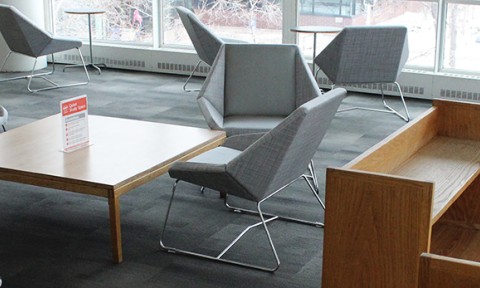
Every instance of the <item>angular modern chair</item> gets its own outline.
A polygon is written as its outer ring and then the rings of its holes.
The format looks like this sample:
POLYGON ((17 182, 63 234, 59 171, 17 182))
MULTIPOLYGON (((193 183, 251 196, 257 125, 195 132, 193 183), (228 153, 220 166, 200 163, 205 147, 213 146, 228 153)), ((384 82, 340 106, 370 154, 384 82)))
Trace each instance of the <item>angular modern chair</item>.
POLYGON ((30 74, 6 79, 0 79, 0 82, 21 79, 28 79, 27 89, 31 92, 35 92, 44 90, 81 85, 86 85, 90 80, 80 48, 83 43, 79 40, 55 37, 37 26, 18 10, 14 7, 0 4, 0 31, 6 43, 10 50, 4 60, 0 69, 2 71, 9 58, 12 53, 16 53, 35 58, 34 64, 30 74), (60 85, 45 77, 47 75, 52 74, 55 70, 55 62, 53 54, 58 52, 70 50, 71 49, 77 49, 86 75, 86 81, 84 82, 60 85), (38 57, 49 55, 52 54, 52 71, 49 72, 35 73, 35 68, 38 57), (31 88, 32 79, 37 77, 45 80, 51 84, 50 86, 34 89, 31 88))
MULTIPOLYGON (((211 129, 227 131, 227 136, 239 134, 266 132, 272 129, 297 108, 306 102, 322 94, 297 45, 277 44, 224 44, 219 51, 205 82, 197 98, 200 109, 211 129)), ((313 160, 309 166, 311 176, 314 180, 314 186, 318 189, 318 182, 315 174, 313 160)))
POLYGON ((344 28, 325 49, 320 52, 314 59, 315 64, 325 73, 329 80, 333 82, 334 86, 344 84, 364 84, 373 83, 378 84, 381 91, 383 103, 385 109, 378 109, 363 107, 356 107, 340 110, 345 111, 356 109, 360 109, 383 112, 392 113, 396 115, 407 122, 411 119, 404 98, 401 88, 397 81, 399 75, 408 58, 408 47, 407 28, 402 26, 353 26, 344 28), (388 83, 394 83, 398 89, 405 113, 403 115, 386 103, 383 86, 388 83))
POLYGON ((297 108, 306 102, 322 94, 297 45, 279 44, 225 44, 221 48, 197 98, 200 109, 211 129, 227 131, 227 136, 238 134, 265 132, 272 129, 297 108))
POLYGON ((176 7, 179 16, 188 34, 200 60, 199 60, 187 79, 183 86, 183 91, 199 91, 197 90, 187 89, 187 85, 202 62, 206 63, 207 65, 212 66, 215 58, 221 46, 226 43, 246 43, 243 41, 232 39, 221 38, 215 35, 206 25, 201 22, 193 12, 183 7, 176 7))
MULTIPOLYGON (((323 207, 323 203, 310 180, 304 173, 323 138, 346 92, 343 88, 337 88, 300 106, 274 128, 267 133, 235 135, 227 138, 226 142, 221 146, 200 155, 186 162, 176 162, 169 170, 169 175, 176 180, 173 188, 160 242, 161 247, 171 252, 204 258, 272 272, 278 269, 280 262, 269 232, 266 223, 284 217, 272 215, 265 219, 266 214, 262 212, 261 206, 265 201, 279 192, 298 179, 303 178, 311 189, 316 200, 323 207), (229 194, 254 202, 257 208, 256 214, 261 218, 259 222, 248 227, 221 252, 216 256, 212 256, 175 248, 164 243, 168 221, 171 211, 176 188, 180 180, 184 181, 227 193, 226 202, 229 194), (252 263, 241 262, 225 258, 225 254, 247 231, 258 226, 263 226, 276 263, 270 267, 262 266, 252 263), (258 139, 251 143, 254 138, 258 139)), ((320 222, 310 222, 298 219, 286 218, 297 222, 323 226, 320 222)))

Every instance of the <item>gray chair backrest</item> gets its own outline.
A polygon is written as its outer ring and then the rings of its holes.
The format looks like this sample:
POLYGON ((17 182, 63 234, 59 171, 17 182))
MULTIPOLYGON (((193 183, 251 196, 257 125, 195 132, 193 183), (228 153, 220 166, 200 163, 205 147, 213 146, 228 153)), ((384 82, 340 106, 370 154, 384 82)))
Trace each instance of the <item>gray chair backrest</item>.
POLYGON ((299 106, 322 94, 304 58, 297 45, 277 44, 227 44, 223 45, 219 52, 200 92, 197 99, 201 110, 206 118, 209 125, 212 129, 222 129, 223 117, 236 116, 271 116, 285 118, 299 106))
POLYGON ((407 28, 402 26, 354 26, 350 27, 345 27, 334 39, 314 60, 314 61, 332 82, 336 84, 363 83, 391 83, 395 82, 408 58, 408 51, 407 28))
POLYGON ((0 4, 0 31, 6 43, 11 51, 33 57, 43 56, 41 55, 45 47, 51 42, 52 38, 49 34, 42 29, 38 27, 33 23, 23 14, 19 10, 12 6, 4 5, 0 4))
POLYGON ((226 171, 256 200, 262 199, 294 180, 303 174, 321 142, 342 100, 346 94, 346 90, 342 88, 337 88, 311 100, 298 108, 276 127, 263 136, 227 165, 226 171))
POLYGON ((224 110, 225 116, 246 115, 262 115, 287 116, 296 108, 295 103, 295 86, 296 58, 300 53, 297 46, 293 45, 265 45, 253 44, 231 45, 226 44, 225 46, 225 95, 224 110))
POLYGON ((205 25, 198 19, 194 13, 187 9, 183 7, 176 7, 179 16, 187 32, 198 55, 201 60, 207 64, 211 66, 212 65, 217 54, 224 41, 218 37, 205 25))

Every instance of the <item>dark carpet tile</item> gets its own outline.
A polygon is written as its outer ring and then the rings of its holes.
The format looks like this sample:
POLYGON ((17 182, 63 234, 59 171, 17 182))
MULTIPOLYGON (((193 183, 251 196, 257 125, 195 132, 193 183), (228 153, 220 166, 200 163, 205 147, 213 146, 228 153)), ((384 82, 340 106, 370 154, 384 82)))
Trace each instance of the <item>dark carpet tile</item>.
MULTIPOLYGON (((320 287, 321 279, 323 240, 324 229, 279 220, 268 225, 281 261, 280 269, 273 274, 167 253, 158 247, 173 182, 166 174, 120 197, 124 263, 117 265, 112 263, 107 199, 0 181, 0 275, 6 287, 20 288, 25 287, 230 287, 320 287)), ((6 107, 11 115, 7 128, 12 129, 59 112, 59 101, 86 93, 89 98, 89 112, 92 114, 200 127, 208 127, 196 103, 197 92, 183 92, 182 87, 186 77, 172 75, 104 69, 101 75, 92 72, 90 85, 41 92, 33 94, 26 91, 26 81, 22 80, 0 83, 0 104, 6 107)), ((168 242, 216 254, 245 226, 258 220, 252 216, 229 212, 215 191, 207 190, 202 194, 197 186, 184 183, 179 187, 169 228, 165 236, 168 242)), ((325 167, 342 166, 405 124, 399 117, 384 113, 355 110, 337 114, 315 156, 314 161, 321 188, 320 195, 324 200, 325 167)), ((264 211, 282 212, 287 215, 323 221, 324 215, 305 183, 299 182, 264 204, 264 211)), ((266 264, 273 262, 263 229, 254 229, 228 253, 228 257, 266 264)), ((382 107, 381 96, 350 93, 340 108, 359 106, 382 107)), ((63 73, 60 67, 55 74, 57 81, 75 81, 83 77, 80 69, 69 69, 63 73)), ((431 106, 431 101, 407 99, 411 114, 414 118, 431 106)), ((192 86, 200 87, 204 79, 194 77, 192 86)), ((237 199, 230 199, 234 204, 255 208, 237 199)), ((399 107, 400 100, 388 98, 392 106, 399 107)))

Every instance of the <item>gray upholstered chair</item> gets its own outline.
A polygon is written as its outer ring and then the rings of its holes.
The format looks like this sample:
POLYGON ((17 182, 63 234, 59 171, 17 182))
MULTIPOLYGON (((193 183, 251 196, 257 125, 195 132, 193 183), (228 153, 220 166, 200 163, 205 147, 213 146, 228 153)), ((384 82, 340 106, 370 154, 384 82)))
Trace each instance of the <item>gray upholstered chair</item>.
POLYGON ((183 7, 176 7, 177 12, 188 34, 200 60, 199 60, 187 79, 183 86, 184 91, 199 91, 195 90, 187 89, 187 85, 202 62, 206 63, 207 65, 212 66, 215 58, 221 46, 225 43, 246 43, 243 41, 232 39, 221 38, 217 36, 204 24, 199 20, 193 12, 183 7))
POLYGON ((0 4, 0 31, 6 43, 10 50, 4 60, 0 69, 2 71, 9 58, 12 53, 16 53, 35 58, 31 73, 27 75, 5 79, 1 79, 0 82, 4 81, 22 79, 28 79, 27 89, 31 92, 46 90, 64 87, 68 87, 87 84, 89 81, 89 76, 80 49, 82 42, 78 40, 55 37, 49 33, 38 27, 33 23, 29 19, 13 6, 4 5, 0 4), (53 73, 55 69, 55 63, 53 54, 58 52, 70 50, 71 49, 77 49, 84 68, 87 80, 84 82, 60 85, 45 77, 45 76, 53 73), (39 73, 35 74, 35 68, 38 57, 49 55, 52 54, 52 58, 53 66, 52 71, 39 73), (32 79, 38 77, 47 81, 51 86, 35 89, 31 88, 32 79))
MULTIPOLYGON (((266 133, 236 135, 229 137, 223 145, 198 156, 186 162, 175 162, 169 170, 169 175, 176 180, 173 188, 160 242, 162 248, 172 252, 205 258, 267 271, 275 271, 279 266, 280 262, 269 232, 265 223, 283 217, 271 215, 266 220, 261 208, 262 203, 298 179, 303 178, 311 189, 316 200, 323 207, 323 203, 309 178, 304 173, 323 138, 346 92, 343 88, 337 88, 300 106, 274 128, 266 133), (229 194, 254 202, 257 208, 256 215, 260 216, 260 222, 248 227, 217 256, 211 256, 181 249, 166 245, 164 240, 169 217, 171 212, 175 191, 179 181, 184 181, 227 193, 226 202, 229 194), (257 226, 263 226, 268 238, 270 247, 277 263, 271 267, 267 267, 228 259, 224 258, 224 254, 250 229, 257 226)), ((286 218, 302 223, 308 223, 320 226, 324 224, 317 222, 310 222, 298 219, 286 218)))
POLYGON ((5 133, 6 131, 6 126, 5 126, 8 120, 8 111, 2 106, 0 106, 0 123, 5 133))
POLYGON ((396 115, 408 122, 410 118, 400 85, 398 84, 397 79, 402 69, 408 58, 408 47, 407 28, 402 26, 354 26, 350 27, 345 27, 321 53, 315 57, 314 62, 326 75, 335 85, 348 84, 378 84, 381 91, 382 98, 385 109, 375 109, 363 107, 356 107, 344 109, 339 111, 345 111, 355 109, 360 109, 391 113, 396 115), (384 93, 384 85, 388 83, 394 83, 398 89, 405 113, 403 115, 388 105, 385 100, 384 93))
POLYGON ((277 44, 224 44, 220 50, 208 76, 197 98, 201 110, 210 128, 217 130, 225 130, 229 135, 269 131, 297 108, 306 102, 320 95, 321 92, 297 45, 277 44))

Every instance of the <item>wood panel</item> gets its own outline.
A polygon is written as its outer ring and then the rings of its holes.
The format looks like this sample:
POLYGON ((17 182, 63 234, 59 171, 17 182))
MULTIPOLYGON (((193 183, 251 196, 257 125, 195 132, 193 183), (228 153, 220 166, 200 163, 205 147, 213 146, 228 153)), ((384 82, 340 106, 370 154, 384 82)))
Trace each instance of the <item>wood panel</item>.
POLYGON ((322 287, 328 288, 333 287, 387 287, 391 288, 402 287, 416 287, 418 278, 418 257, 421 252, 429 251, 430 233, 430 213, 432 205, 433 189, 433 183, 411 180, 403 178, 350 170, 327 168, 325 230, 322 287))
POLYGON ((472 103, 435 99, 432 104, 439 109, 441 115, 438 119, 439 129, 439 134, 444 136, 468 139, 476 140, 480 140, 480 103, 472 103))
POLYGON ((391 135, 344 166, 344 168, 358 169, 364 171, 384 173, 388 173, 405 161, 419 149, 429 142, 437 133, 437 124, 438 112, 435 108, 431 108, 423 114, 391 135))
POLYGON ((480 263, 436 255, 433 254, 423 253, 420 257, 419 287, 424 288, 452 288, 456 287, 467 288, 476 288, 480 287, 480 263))
POLYGON ((431 247, 430 252, 441 255, 474 261, 480 261, 480 230, 454 223, 444 222, 440 222, 435 224, 432 231, 431 247))
POLYGON ((420 180, 435 182, 434 204, 432 216, 434 224, 450 206, 476 178, 480 172, 480 143, 479 141, 439 136, 434 138, 430 142, 420 149, 409 159, 393 170, 392 174, 420 180))
POLYGON ((477 176, 476 178, 441 218, 440 221, 448 222, 452 222, 463 225, 471 229, 480 229, 480 176, 477 176))

